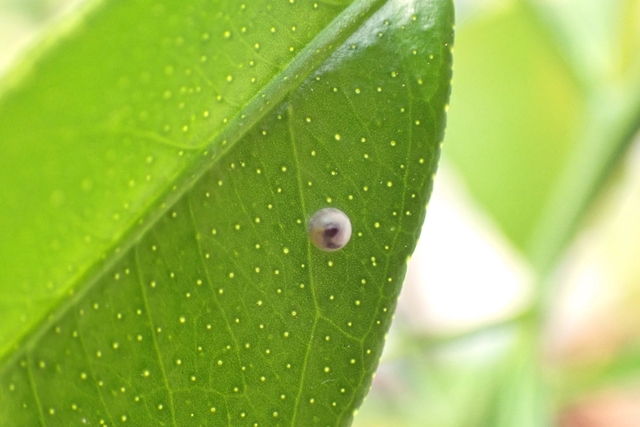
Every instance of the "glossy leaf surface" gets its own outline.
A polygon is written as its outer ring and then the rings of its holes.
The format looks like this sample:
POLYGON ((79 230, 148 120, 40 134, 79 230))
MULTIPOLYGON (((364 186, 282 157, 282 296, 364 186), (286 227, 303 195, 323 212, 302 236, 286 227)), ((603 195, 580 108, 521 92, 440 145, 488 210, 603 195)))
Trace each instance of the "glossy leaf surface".
POLYGON ((7 425, 129 424, 140 425, 347 425, 365 394, 378 361, 409 256, 416 242, 431 187, 444 127, 444 112, 449 90, 453 11, 448 1, 285 2, 98 2, 62 39, 40 57, 14 73, 0 103, 1 166, 5 177, 1 185, 3 237, 0 249, 0 302, 7 321, 0 325, 0 420, 7 425), (350 216, 354 234, 344 250, 331 253, 318 251, 307 238, 306 221, 318 208, 336 206, 350 216))

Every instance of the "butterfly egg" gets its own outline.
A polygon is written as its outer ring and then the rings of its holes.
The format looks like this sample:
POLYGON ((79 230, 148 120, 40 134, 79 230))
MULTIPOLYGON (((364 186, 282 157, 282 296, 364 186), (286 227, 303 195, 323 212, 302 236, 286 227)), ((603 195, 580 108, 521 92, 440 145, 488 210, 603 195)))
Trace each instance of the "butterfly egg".
POLYGON ((308 230, 309 237, 311 241, 315 246, 324 251, 336 251, 341 249, 349 242, 352 231, 351 223, 348 216, 340 210, 335 208, 325 208, 316 212, 309 221, 308 230))

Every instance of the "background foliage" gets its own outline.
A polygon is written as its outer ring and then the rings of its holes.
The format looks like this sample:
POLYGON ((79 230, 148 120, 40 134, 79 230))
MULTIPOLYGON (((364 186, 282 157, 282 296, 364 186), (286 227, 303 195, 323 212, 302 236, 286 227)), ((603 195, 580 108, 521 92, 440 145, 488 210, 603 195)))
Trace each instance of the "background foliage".
MULTIPOLYGON (((633 260, 638 249, 638 212, 637 155, 632 147, 640 121, 640 2, 633 0, 607 1, 498 1, 458 1, 453 93, 443 156, 444 169, 457 178, 457 187, 437 180, 436 193, 464 188, 458 208, 480 214, 481 220, 470 220, 500 246, 503 259, 517 260, 521 276, 500 288, 494 285, 508 265, 467 276, 468 286, 459 286, 449 309, 452 314, 426 319, 407 313, 397 326, 401 338, 382 367, 374 393, 362 409, 367 419, 359 419, 360 425, 483 426, 638 426, 638 392, 638 288, 640 276, 633 260), (491 319, 480 316, 473 325, 446 327, 475 306, 506 298, 504 291, 521 293, 491 319)), ((437 288, 451 282, 446 276, 436 276, 439 262, 453 268, 458 264, 473 268, 477 252, 463 258, 468 240, 460 239, 449 263, 443 258, 416 270, 427 283, 426 304, 437 288)), ((429 227, 429 215, 424 240, 438 239, 437 226, 429 227)), ((443 236, 429 254, 436 257, 436 247, 447 248, 447 236, 443 236)))

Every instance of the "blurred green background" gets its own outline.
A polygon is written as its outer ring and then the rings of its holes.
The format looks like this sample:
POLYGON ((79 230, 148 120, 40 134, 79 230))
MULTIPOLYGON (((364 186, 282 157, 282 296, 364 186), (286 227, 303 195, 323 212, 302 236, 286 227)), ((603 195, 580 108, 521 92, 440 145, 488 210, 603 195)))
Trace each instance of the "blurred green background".
POLYGON ((357 420, 356 426, 502 426, 623 427, 640 426, 640 172, 640 151, 633 145, 640 122, 640 2, 636 0, 458 0, 454 61, 453 92, 441 170, 419 244, 401 298, 397 321, 372 391, 357 420))
MULTIPOLYGON (((454 427, 491 426, 640 427, 640 168, 640 150, 634 142, 640 122, 640 0, 458 0, 453 90, 442 163, 420 243, 413 258, 383 359, 369 396, 356 419, 356 427, 391 426, 454 427)), ((40 33, 82 2, 78 0, 0 0, 0 74, 36 40, 40 33)))

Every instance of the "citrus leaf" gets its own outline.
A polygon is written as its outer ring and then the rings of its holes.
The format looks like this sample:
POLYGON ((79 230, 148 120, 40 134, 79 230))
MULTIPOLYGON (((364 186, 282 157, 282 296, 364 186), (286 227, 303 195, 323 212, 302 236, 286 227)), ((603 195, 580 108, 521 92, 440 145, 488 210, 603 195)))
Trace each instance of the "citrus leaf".
POLYGON ((0 302, 9 320, 0 326, 3 357, 0 373, 0 419, 13 425, 126 424, 139 425, 346 425, 364 397, 380 355, 408 258, 415 245, 431 188, 444 126, 444 113, 449 91, 453 10, 449 1, 360 0, 348 5, 343 2, 163 2, 97 2, 56 44, 10 77, 0 108, 1 165, 7 176, 0 188, 6 206, 1 213, 5 233, 0 251, 0 302), (307 219, 327 205, 343 210, 351 219, 354 234, 344 250, 323 253, 307 239, 307 219))

